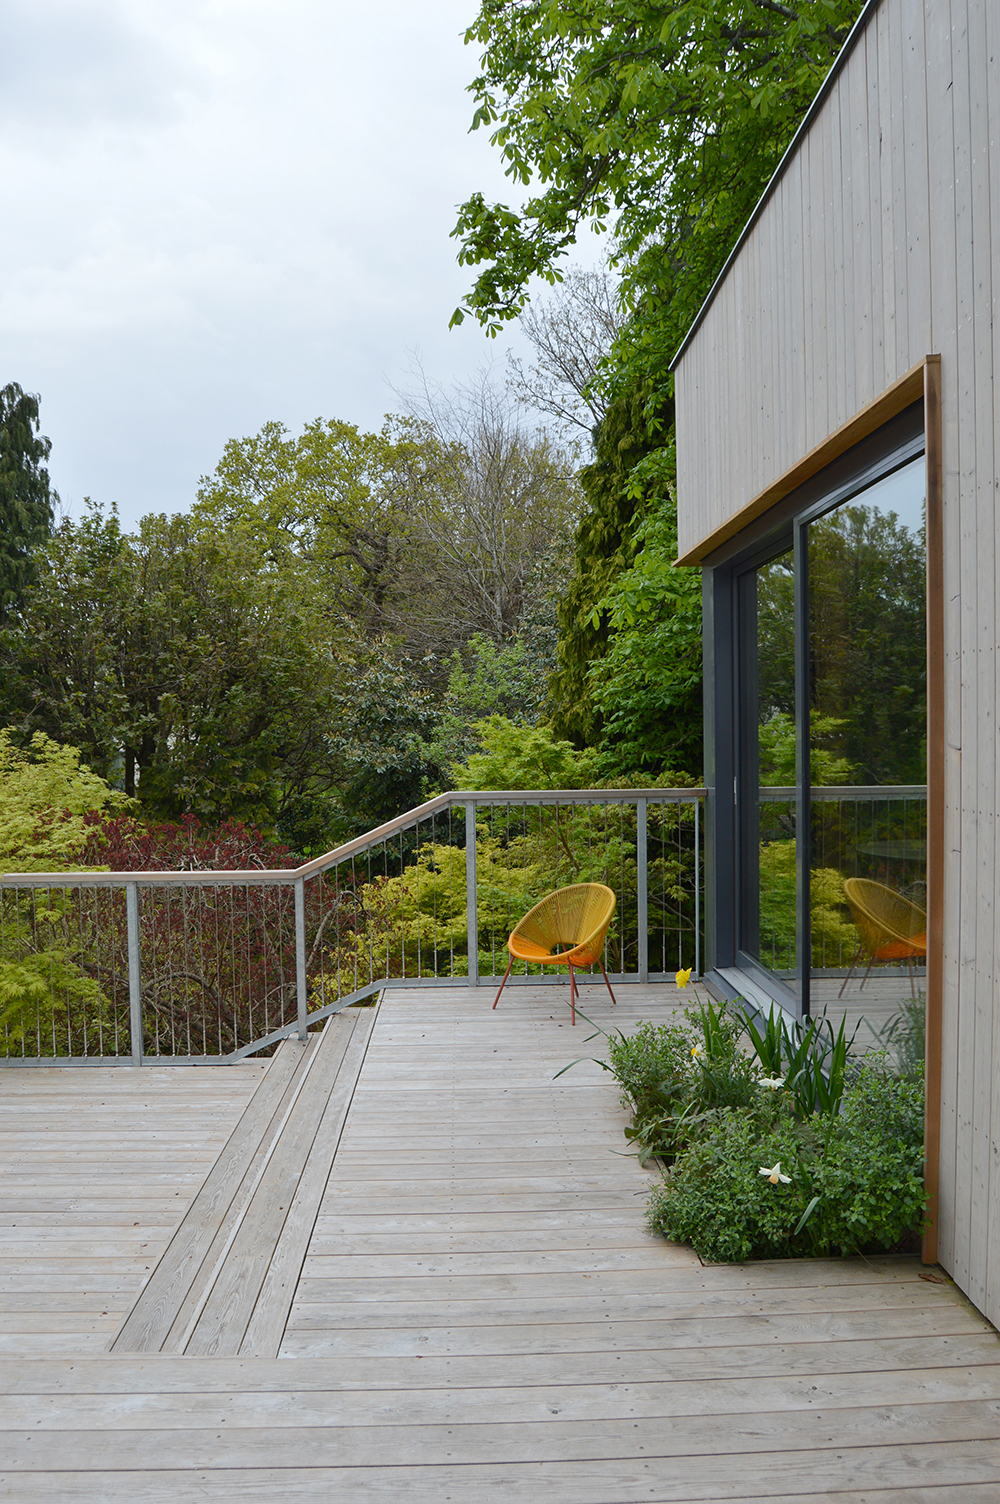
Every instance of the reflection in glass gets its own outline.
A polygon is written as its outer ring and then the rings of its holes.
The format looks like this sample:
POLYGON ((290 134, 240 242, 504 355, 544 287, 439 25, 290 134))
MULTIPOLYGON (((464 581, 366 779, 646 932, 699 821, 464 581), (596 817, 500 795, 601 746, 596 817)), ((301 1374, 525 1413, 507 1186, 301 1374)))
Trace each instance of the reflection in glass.
POLYGON ((790 991, 797 994, 796 911, 796 859, 794 617, 794 575, 791 549, 756 571, 756 767, 751 769, 751 788, 756 792, 758 864, 757 888, 746 939, 758 963, 782 980, 790 991))
POLYGON ((924 464, 922 457, 808 525, 809 586, 811 846, 810 850, 811 1008, 816 1013, 826 1002, 865 1017, 874 1027, 922 988, 926 939, 926 574, 923 514, 924 464))

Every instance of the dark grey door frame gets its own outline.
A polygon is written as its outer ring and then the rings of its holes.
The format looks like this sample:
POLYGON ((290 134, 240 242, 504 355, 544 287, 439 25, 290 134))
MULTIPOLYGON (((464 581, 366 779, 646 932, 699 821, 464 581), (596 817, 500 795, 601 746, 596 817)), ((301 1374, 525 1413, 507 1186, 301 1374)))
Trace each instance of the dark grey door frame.
POLYGON ((705 881, 706 951, 705 980, 718 996, 734 996, 732 980, 719 975, 722 970, 741 972, 796 1014, 808 1015, 810 970, 809 893, 811 832, 809 735, 808 524, 918 456, 924 449, 923 401, 918 402, 830 464, 704 562, 703 575, 704 703, 706 812, 705 881), (756 703, 747 690, 749 673, 755 678, 756 647, 745 643, 749 575, 791 546, 793 552, 794 592, 797 831, 796 865, 798 998, 745 950, 747 904, 756 879, 750 877, 751 792, 756 809, 757 752, 751 732, 756 726, 756 703))

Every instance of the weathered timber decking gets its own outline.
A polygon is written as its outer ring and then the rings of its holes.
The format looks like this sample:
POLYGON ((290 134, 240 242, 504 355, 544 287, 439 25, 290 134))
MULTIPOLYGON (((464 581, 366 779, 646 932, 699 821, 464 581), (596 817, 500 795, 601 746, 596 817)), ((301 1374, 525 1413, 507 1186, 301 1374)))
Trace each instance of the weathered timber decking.
POLYGON ((161 1258, 175 1229, 269 1070, 267 1060, 229 1068, 113 1068, 6 1070, 0 1073, 0 1363, 6 1354, 92 1354, 104 1352, 161 1258))
MULTIPOLYGON (((184 1504, 188 1501, 403 1501, 407 1504, 623 1504, 739 1500, 747 1504, 994 1504, 1000 1497, 1000 1339, 949 1282, 929 1282, 913 1260, 795 1262, 714 1268, 644 1232, 646 1176, 623 1152, 623 1115, 612 1079, 590 1062, 552 1080, 569 1059, 597 1052, 583 1019, 572 1029, 561 991, 509 987, 494 1013, 489 989, 389 991, 378 1008, 340 1017, 307 1047, 284 1045, 272 1061, 214 1070, 4 1072, 0 1079, 7 1175, 3 1238, 27 1250, 3 1268, 0 1497, 22 1502, 184 1504)), ((689 1000, 668 987, 620 988, 617 1010, 601 987, 586 988, 583 1009, 604 1025, 626 1026, 689 1000)))

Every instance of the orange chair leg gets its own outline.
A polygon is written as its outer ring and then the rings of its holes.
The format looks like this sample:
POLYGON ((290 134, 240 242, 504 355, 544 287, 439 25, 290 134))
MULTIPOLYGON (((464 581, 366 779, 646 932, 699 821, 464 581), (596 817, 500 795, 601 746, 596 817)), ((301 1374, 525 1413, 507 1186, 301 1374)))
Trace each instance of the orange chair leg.
POLYGON ((598 962, 613 1003, 616 1005, 616 1000, 604 966, 603 961, 599 956, 598 962))
POLYGON ((505 975, 492 1006, 495 1009, 504 986, 512 968, 513 956, 511 956, 506 970, 505 975))

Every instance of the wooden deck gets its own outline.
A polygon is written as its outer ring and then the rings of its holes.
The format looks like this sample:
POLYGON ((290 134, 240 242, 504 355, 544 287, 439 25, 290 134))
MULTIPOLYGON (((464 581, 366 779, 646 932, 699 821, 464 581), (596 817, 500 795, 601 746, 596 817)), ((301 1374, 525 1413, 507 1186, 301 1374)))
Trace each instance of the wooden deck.
MULTIPOLYGON (((747 1504, 995 1504, 1000 1498, 1000 1338, 947 1280, 905 1260, 775 1263, 713 1269, 643 1230, 647 1176, 623 1152, 623 1115, 612 1080, 591 1062, 552 1080, 560 1066, 597 1048, 582 1020, 574 1031, 560 991, 510 987, 494 1013, 488 990, 395 990, 374 1010, 350 1010, 305 1048, 290 1042, 270 1061, 222 1069, 38 1070, 0 1074, 4 1201, 0 1256, 0 1389, 4 1393, 0 1499, 155 1504, 248 1499, 425 1504, 657 1504, 740 1500, 747 1504)), ((584 1010, 607 1027, 667 1014, 678 999, 673 987, 621 988, 617 1010, 600 988, 586 988, 584 1010)))

